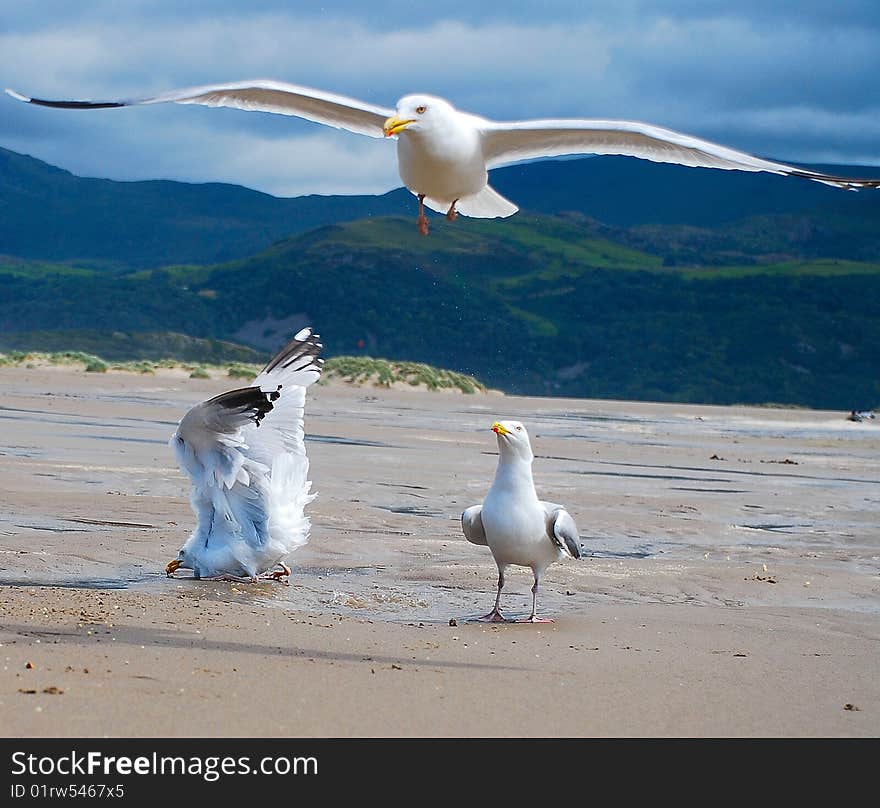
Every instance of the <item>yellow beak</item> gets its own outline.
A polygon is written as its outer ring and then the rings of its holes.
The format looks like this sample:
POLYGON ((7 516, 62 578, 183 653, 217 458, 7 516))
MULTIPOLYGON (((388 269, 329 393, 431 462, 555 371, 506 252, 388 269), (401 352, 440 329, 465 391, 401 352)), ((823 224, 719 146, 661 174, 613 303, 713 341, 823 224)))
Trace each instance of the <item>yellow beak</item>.
POLYGON ((501 435, 510 434, 509 430, 507 430, 500 422, 496 422, 491 426, 492 431, 496 433, 501 435))
POLYGON ((383 129, 385 137, 389 137, 397 134, 405 129, 411 124, 415 122, 415 119, 403 119, 395 115, 395 116, 390 117, 384 122, 383 129))
POLYGON ((166 566, 165 572, 168 577, 171 577, 176 570, 181 566, 182 562, 178 559, 172 559, 166 566))

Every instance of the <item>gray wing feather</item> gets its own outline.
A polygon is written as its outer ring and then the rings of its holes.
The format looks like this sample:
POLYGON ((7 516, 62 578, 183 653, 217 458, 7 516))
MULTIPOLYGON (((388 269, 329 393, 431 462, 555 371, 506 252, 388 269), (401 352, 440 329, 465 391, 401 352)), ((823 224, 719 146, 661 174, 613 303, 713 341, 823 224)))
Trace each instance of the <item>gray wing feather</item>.
POLYGON ((300 117, 318 123, 382 139, 384 120, 392 114, 392 110, 347 97, 309 88, 270 80, 254 80, 187 88, 149 97, 103 101, 69 100, 52 100, 35 98, 7 89, 7 94, 21 101, 42 106, 71 109, 99 109, 171 102, 183 104, 197 104, 214 107, 231 107, 246 110, 253 110, 300 117))
POLYGON ((562 506, 554 503, 542 502, 546 516, 547 536, 567 554, 574 558, 581 558, 579 531, 573 518, 562 506))
POLYGON ((507 122, 481 120, 484 152, 489 169, 518 160, 586 153, 632 156, 657 162, 730 170, 759 171, 800 177, 847 189, 880 188, 880 178, 850 178, 830 175, 764 159, 682 133, 637 121, 565 119, 550 119, 507 122))
POLYGON ((482 505, 475 505, 466 509, 461 516, 461 521, 463 532, 467 540, 472 543, 483 546, 488 546, 481 515, 482 509, 482 505))

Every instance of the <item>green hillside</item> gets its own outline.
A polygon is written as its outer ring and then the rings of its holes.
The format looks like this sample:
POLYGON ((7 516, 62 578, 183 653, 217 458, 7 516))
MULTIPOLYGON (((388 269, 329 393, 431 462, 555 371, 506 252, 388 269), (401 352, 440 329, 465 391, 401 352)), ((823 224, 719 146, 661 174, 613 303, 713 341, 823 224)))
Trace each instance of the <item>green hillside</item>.
POLYGON ((677 265, 656 249, 643 250, 611 238, 614 230, 580 218, 522 215, 503 221, 434 222, 430 238, 419 237, 410 218, 381 217, 321 228, 280 242, 252 257, 213 266, 182 266, 125 274, 51 272, 45 265, 30 272, 0 270, 0 348, 45 348, 38 333, 23 337, 22 332, 51 332, 68 347, 108 356, 100 341, 137 344, 138 357, 159 358, 168 348, 157 335, 146 339, 139 332, 176 332, 198 338, 246 343, 265 356, 296 329, 309 322, 322 334, 328 355, 378 356, 426 363, 473 375, 492 387, 519 393, 718 403, 788 403, 847 410, 880 404, 880 263, 825 258, 772 261, 772 256, 717 266, 677 265))
POLYGON ((382 196, 311 196, 282 199, 235 185, 214 183, 198 184, 168 181, 123 182, 80 177, 30 157, 0 148, 0 254, 35 260, 72 263, 108 271, 183 262, 211 263, 251 255, 282 237, 334 221, 400 211, 405 204, 415 204, 404 190, 382 196))

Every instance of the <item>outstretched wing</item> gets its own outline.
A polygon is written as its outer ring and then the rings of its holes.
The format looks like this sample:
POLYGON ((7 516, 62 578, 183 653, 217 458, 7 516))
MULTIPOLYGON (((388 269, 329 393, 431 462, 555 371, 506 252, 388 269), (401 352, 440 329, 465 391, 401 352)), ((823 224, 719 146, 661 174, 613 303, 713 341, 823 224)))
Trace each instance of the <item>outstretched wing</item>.
POLYGON ((488 546, 484 527, 481 514, 482 510, 482 505, 475 505, 466 509, 461 516, 461 522, 464 535, 469 542, 479 545, 488 546))
POLYGON ((481 121, 484 154, 489 168, 521 160, 578 154, 622 155, 687 166, 772 173, 809 179, 832 186, 853 190, 880 187, 880 178, 862 179, 839 177, 767 160, 692 136, 641 122, 605 120, 551 119, 543 120, 504 122, 481 121))
POLYGON ((9 89, 5 91, 16 100, 43 106, 68 109, 101 109, 171 102, 183 104, 196 104, 214 107, 230 107, 299 117, 322 124, 377 138, 384 137, 383 123, 394 111, 354 99, 313 89, 271 80, 258 79, 231 83, 200 86, 171 91, 155 96, 107 101, 69 100, 49 100, 30 97, 9 89))
MULTIPOLYGON (((307 477, 308 466, 303 437, 303 414, 306 387, 319 378, 322 360, 318 356, 322 346, 310 329, 304 329, 270 361, 251 386, 228 391, 193 407, 182 419, 171 441, 181 467, 190 475, 198 498, 210 502, 213 508, 232 517, 242 538, 253 544, 265 543, 272 521, 283 530, 302 518, 302 506, 309 501, 307 477), (288 513, 287 503, 295 505, 295 512, 288 513)), ((217 519, 206 510, 207 518, 217 519)))
POLYGON ((560 505, 554 503, 540 502, 545 511, 547 535, 562 551, 574 558, 581 558, 579 533, 576 525, 570 514, 560 505))

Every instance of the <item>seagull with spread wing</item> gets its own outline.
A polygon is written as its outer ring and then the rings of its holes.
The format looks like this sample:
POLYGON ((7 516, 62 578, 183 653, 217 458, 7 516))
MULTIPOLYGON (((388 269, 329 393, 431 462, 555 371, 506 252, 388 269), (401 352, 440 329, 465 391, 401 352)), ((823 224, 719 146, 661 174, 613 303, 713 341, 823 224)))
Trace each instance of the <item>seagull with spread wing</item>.
POLYGON ((537 617, 537 593, 541 577, 549 566, 567 556, 576 559, 581 557, 578 529, 573 519, 563 506, 539 500, 533 481, 532 470, 533 455, 528 434, 522 423, 507 420, 493 423, 492 430, 497 436, 499 458, 493 482, 482 504, 469 507, 462 513, 461 520, 464 535, 471 543, 489 547, 499 571, 497 594, 493 610, 480 619, 492 622, 508 622, 500 610, 500 600, 505 581, 505 569, 511 565, 531 567, 534 577, 531 615, 523 622, 550 622, 537 617))
POLYGON ((319 378, 323 360, 318 357, 322 346, 311 329, 303 329, 272 359, 249 386, 225 392, 193 407, 185 414, 170 441, 181 469, 192 478, 191 504, 198 520, 195 530, 165 570, 169 577, 180 568, 191 569, 195 578, 252 581, 260 577, 281 581, 291 574, 283 558, 309 540, 310 522, 303 509, 314 497, 308 477, 309 465, 304 443, 303 420, 306 388, 319 378))
POLYGON ((262 111, 297 117, 376 138, 397 137, 398 172, 404 184, 419 200, 418 228, 423 235, 429 232, 425 206, 454 220, 458 214, 481 218, 509 217, 519 209, 487 185, 489 169, 521 160, 581 154, 622 155, 688 166, 770 173, 804 178, 846 189, 880 188, 880 179, 858 179, 830 175, 756 157, 692 136, 642 122, 612 120, 552 119, 500 122, 459 111, 442 98, 422 94, 408 95, 400 99, 395 110, 319 90, 270 80, 255 80, 187 88, 149 97, 112 101, 71 101, 38 99, 7 89, 7 93, 18 100, 43 106, 72 109, 97 109, 169 102, 262 111))

